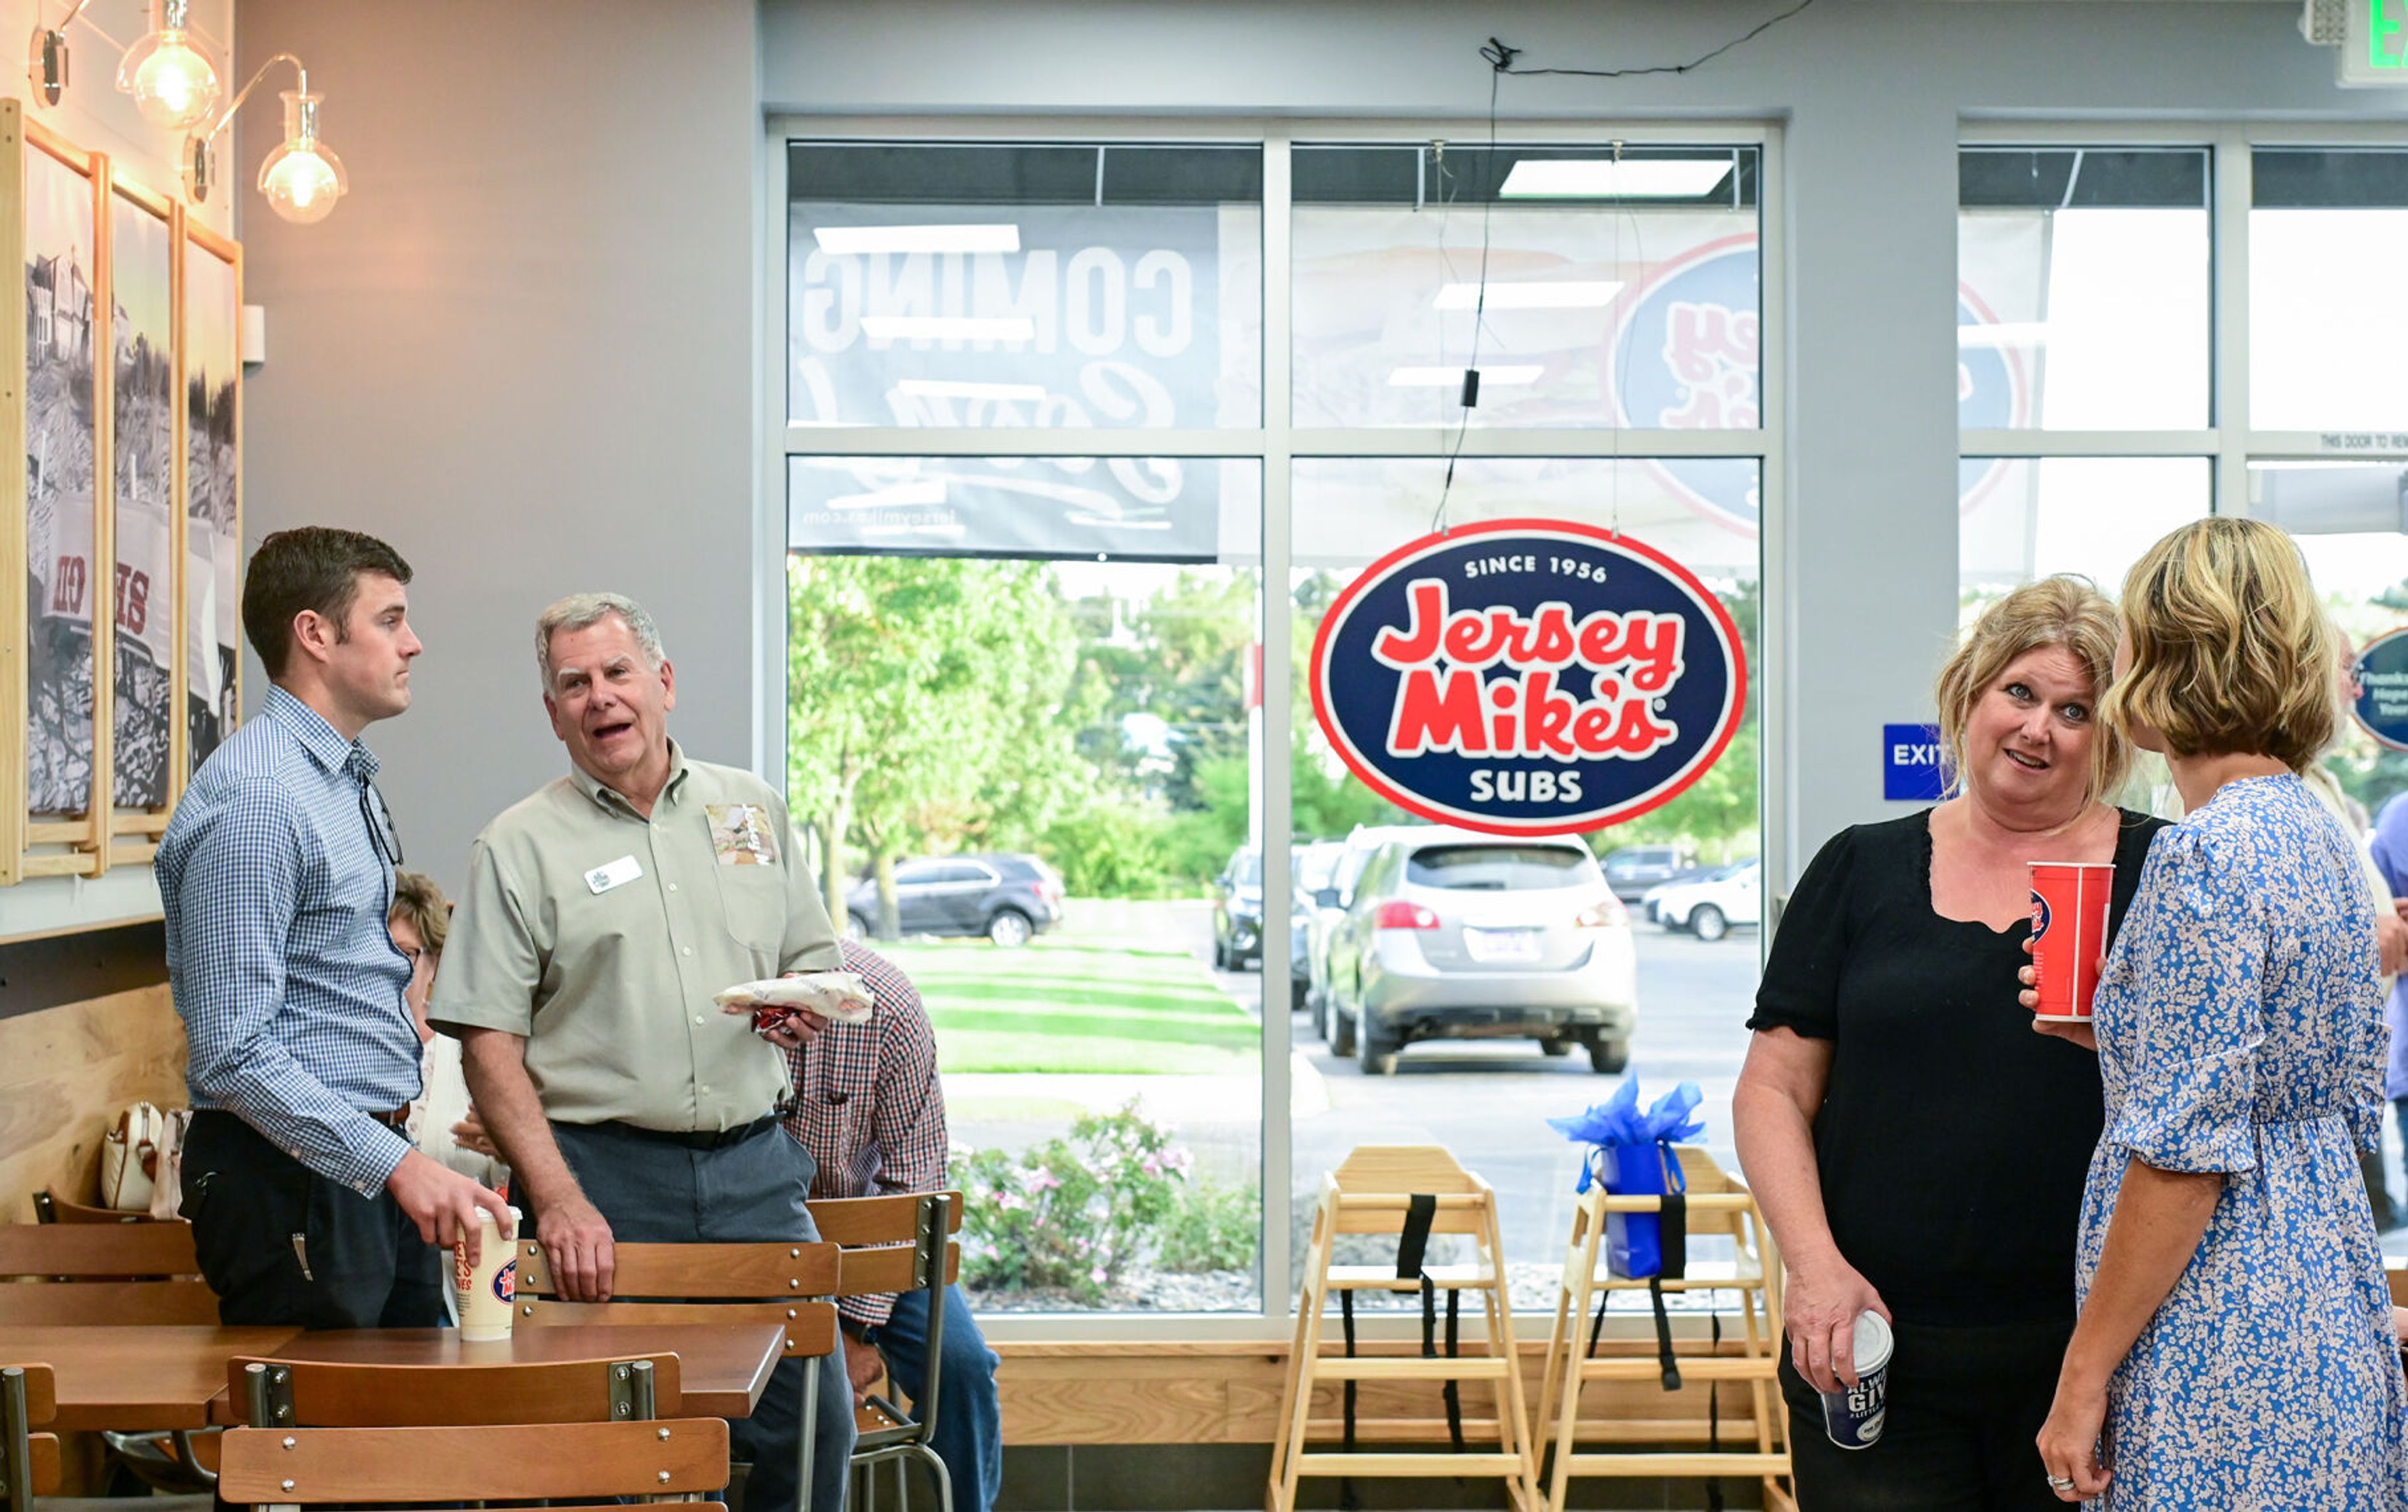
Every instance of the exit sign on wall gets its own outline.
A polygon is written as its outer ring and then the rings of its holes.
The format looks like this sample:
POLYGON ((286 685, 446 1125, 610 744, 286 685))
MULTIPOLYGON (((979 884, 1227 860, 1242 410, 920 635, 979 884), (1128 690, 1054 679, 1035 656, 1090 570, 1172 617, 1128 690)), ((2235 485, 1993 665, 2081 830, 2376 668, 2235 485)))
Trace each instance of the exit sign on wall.
POLYGON ((2340 57, 2338 82, 2344 87, 2408 87, 2408 0, 2345 0, 2346 32, 2340 57))

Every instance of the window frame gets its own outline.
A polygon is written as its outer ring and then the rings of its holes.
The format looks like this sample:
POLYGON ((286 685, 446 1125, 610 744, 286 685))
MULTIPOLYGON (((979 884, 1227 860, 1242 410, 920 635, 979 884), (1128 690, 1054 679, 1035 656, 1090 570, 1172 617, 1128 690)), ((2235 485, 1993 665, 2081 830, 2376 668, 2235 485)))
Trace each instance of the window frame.
POLYGON ((2211 463, 2210 513, 2246 516, 2249 507, 2248 468, 2252 462, 2324 461, 2408 461, 2408 431, 2387 438, 2400 445, 2363 447, 2348 444, 2356 433, 2254 429, 2250 422, 2249 259, 2255 148, 2384 148, 2408 151, 2408 124, 2368 122, 2160 122, 2059 120, 2045 122, 1968 119, 1959 122, 1958 146, 1964 148, 2028 146, 2038 148, 2203 147, 2210 151, 2210 424, 2203 428, 2177 430, 1959 429, 1959 458, 2202 457, 2211 463))
MULTIPOLYGON (((980 116, 960 118, 775 114, 767 119, 756 165, 760 200, 756 345, 758 461, 754 553, 754 757, 757 770, 783 772, 785 752, 787 465, 795 454, 1234 458, 1261 464, 1261 602, 1283 606, 1291 575, 1291 466, 1298 459, 1442 457, 1455 443, 1455 427, 1298 428, 1291 425, 1291 148, 1297 143, 1419 144, 1440 138, 1487 145, 1486 120, 980 116), (1215 143, 1254 145, 1262 150, 1262 409, 1257 427, 1012 430, 1006 449, 995 429, 790 425, 787 415, 786 371, 789 139, 1215 143)), ((1756 667, 1761 750, 1782 752, 1789 732, 1788 526, 1786 220, 1782 125, 1771 120, 1500 122, 1494 129, 1498 145, 1752 146, 1760 151, 1756 201, 1760 278, 1759 428, 1750 430, 1471 428, 1460 448, 1463 457, 1604 459, 1742 457, 1758 461, 1760 626, 1756 667)), ((1265 973, 1262 1022, 1262 1308, 1253 1315, 1039 1314, 989 1319, 991 1337, 1066 1339, 1201 1338, 1275 1341, 1288 1336, 1297 1295, 1291 1266, 1290 1006, 1285 973, 1265 973)), ((1292 615, 1267 611, 1261 626, 1266 748, 1284 750, 1290 732, 1292 615)), ((1292 797, 1286 763, 1266 762, 1260 793, 1265 896, 1291 890, 1292 797)), ((1759 856, 1788 873, 1790 794, 1769 756, 1758 785, 1759 856)), ((1403 1335, 1410 1320, 1367 1320, 1373 1336, 1403 1335)))

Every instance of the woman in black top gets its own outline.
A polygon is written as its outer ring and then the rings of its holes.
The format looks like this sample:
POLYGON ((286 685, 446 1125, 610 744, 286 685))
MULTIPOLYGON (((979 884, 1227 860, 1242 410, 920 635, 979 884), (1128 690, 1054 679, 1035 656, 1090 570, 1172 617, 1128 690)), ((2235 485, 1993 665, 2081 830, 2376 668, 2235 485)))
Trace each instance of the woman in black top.
POLYGON ((2128 751, 2092 714, 2111 677, 2118 629, 2114 607, 2083 579, 2057 576, 2016 590, 1983 614, 1939 678, 1938 704, 1956 794, 1926 813, 1841 832, 1808 867, 1782 917, 1749 1027, 1756 1032, 1733 1101, 1739 1154, 1786 1261, 1784 1372, 1801 1512, 1925 1512, 2057 1506, 2033 1446, 2074 1319, 2074 1233, 2087 1163, 2102 1125, 2097 1058, 2066 1040, 2038 1034, 2017 994, 2028 923, 2028 861, 2114 862, 2111 932, 2130 899, 2157 821, 2103 801, 2123 781, 2128 751), (1855 1383, 1852 1328, 1866 1309, 1885 1317, 1894 1335, 1884 1433, 1870 1450, 1842 1451, 1826 1437, 1818 1392, 1855 1383))

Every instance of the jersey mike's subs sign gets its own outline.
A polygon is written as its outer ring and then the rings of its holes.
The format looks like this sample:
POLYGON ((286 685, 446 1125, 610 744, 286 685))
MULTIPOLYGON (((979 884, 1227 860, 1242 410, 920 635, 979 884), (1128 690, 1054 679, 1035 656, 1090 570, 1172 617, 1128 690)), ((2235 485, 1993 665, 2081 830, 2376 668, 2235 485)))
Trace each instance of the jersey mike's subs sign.
POLYGON ((1744 713, 1746 670, 1736 626, 1714 595, 1682 565, 1628 537, 1568 521, 1497 521, 1421 538, 1372 564, 1337 598, 1316 636, 1310 679, 1315 712, 1324 732, 1348 767, 1381 795, 1423 818, 1503 835, 1540 835, 1592 830, 1632 818, 1668 802, 1707 771, 1727 746, 1744 713))

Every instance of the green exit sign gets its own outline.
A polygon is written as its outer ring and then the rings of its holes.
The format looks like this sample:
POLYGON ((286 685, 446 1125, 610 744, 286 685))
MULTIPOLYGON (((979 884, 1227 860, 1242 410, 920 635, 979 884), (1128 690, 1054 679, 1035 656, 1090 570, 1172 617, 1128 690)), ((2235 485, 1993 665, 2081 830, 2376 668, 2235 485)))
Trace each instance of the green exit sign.
POLYGON ((2347 0, 2347 30, 2341 54, 2338 81, 2345 87, 2408 86, 2408 0, 2347 0))

